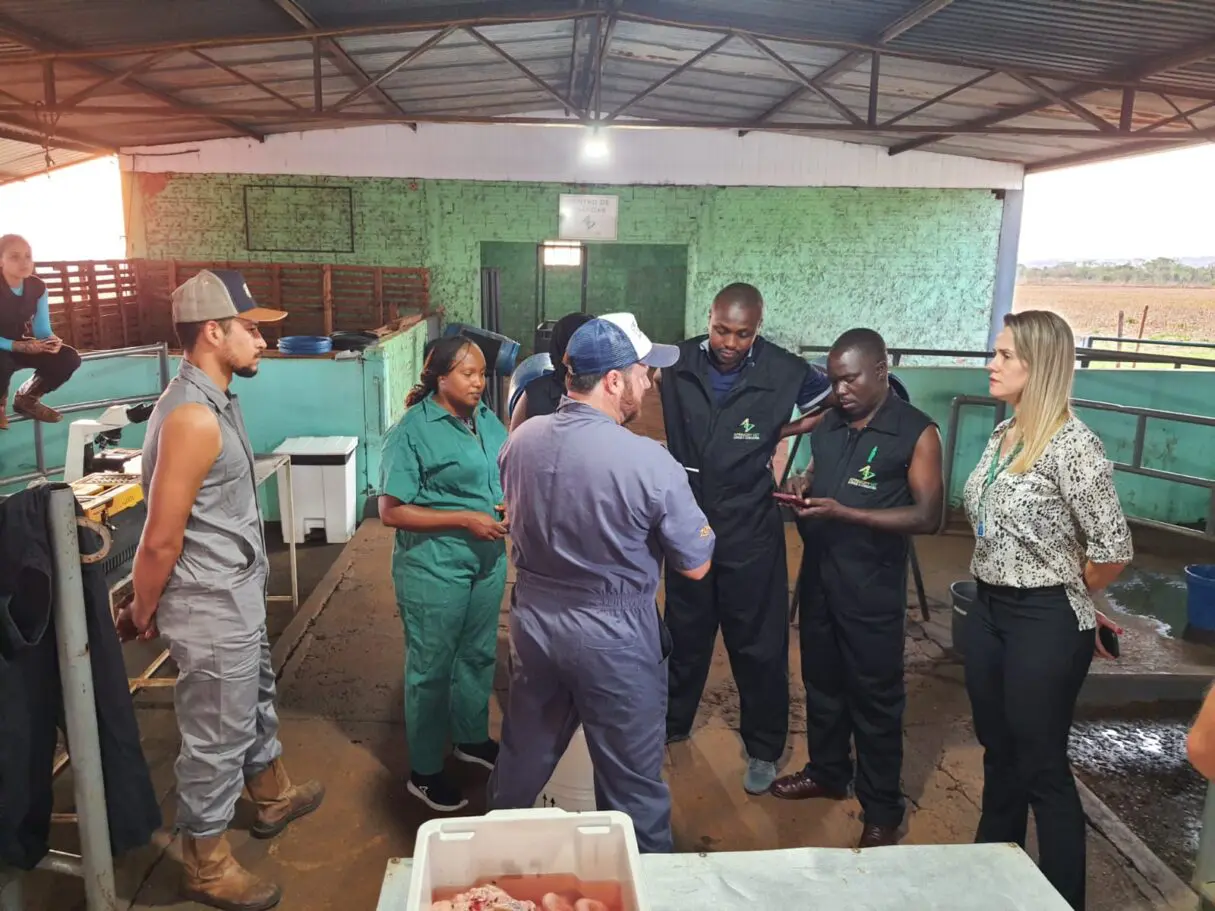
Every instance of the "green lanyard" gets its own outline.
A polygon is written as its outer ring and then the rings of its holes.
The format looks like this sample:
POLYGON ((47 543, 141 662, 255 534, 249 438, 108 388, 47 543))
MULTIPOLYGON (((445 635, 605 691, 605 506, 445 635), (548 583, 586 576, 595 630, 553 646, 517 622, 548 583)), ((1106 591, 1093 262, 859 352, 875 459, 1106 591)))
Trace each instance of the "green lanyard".
POLYGON ((986 480, 981 489, 979 499, 979 516, 976 532, 979 538, 986 537, 986 501, 988 493, 998 476, 1006 470, 1022 449, 1022 443, 1018 442, 1007 456, 1001 461, 999 457, 999 446, 993 455, 988 467, 986 480))

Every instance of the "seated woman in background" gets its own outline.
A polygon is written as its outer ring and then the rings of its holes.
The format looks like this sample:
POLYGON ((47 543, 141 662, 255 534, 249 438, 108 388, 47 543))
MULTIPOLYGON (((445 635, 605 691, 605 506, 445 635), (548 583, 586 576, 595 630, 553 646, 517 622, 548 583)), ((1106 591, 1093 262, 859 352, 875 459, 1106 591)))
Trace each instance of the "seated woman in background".
POLYGON ((985 749, 982 812, 976 841, 1025 844, 1028 812, 1032 805, 1038 832, 1040 866, 1047 879, 1074 908, 1084 908, 1086 869, 1085 819, 1068 759, 1068 739, 1076 701, 1094 654, 1109 658, 1096 629, 1116 626, 1094 608, 1093 596, 1114 581, 1133 557, 1132 541, 1101 440, 1069 410, 1075 362, 1074 337, 1066 321, 1051 312, 1030 311, 1006 316, 989 369, 991 395, 1014 406, 1014 417, 998 426, 965 488, 965 505, 977 539, 971 570, 978 584, 978 600, 966 618, 962 638, 966 682, 978 738, 985 749))
POLYGON ((496 661, 499 615, 506 582, 505 522, 497 456, 507 437, 506 428, 481 400, 486 386, 486 360, 478 344, 462 336, 440 338, 430 345, 420 382, 406 397, 407 412, 385 437, 382 453, 382 494, 378 503, 381 522, 396 530, 393 563, 394 587, 406 638, 405 685, 406 733, 412 767, 408 791, 435 811, 449 812, 461 809, 468 802, 443 773, 449 732, 457 760, 493 769, 499 747, 489 736, 489 704, 496 661))
POLYGON ((80 366, 81 360, 77 352, 52 333, 46 285, 35 276, 31 247, 20 235, 11 234, 0 237, 0 268, 4 279, 0 286, 0 430, 8 430, 7 405, 10 379, 18 369, 33 369, 36 373, 18 389, 13 405, 15 412, 31 419, 51 423, 59 422, 62 418, 59 413, 41 402, 42 396, 61 387, 80 366))
POLYGON ((580 326, 594 318, 591 314, 573 313, 565 315, 554 324, 550 343, 549 352, 554 372, 540 376, 528 383, 510 415, 510 430, 514 430, 530 417, 554 413, 566 389, 567 368, 564 363, 565 350, 571 336, 580 326))

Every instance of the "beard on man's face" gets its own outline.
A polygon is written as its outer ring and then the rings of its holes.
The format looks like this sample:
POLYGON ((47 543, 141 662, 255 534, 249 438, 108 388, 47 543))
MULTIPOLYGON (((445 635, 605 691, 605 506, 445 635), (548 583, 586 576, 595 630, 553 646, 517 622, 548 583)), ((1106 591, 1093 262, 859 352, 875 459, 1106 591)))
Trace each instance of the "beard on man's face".
POLYGON ((641 398, 632 382, 629 382, 621 397, 620 408, 622 419, 622 425, 630 424, 640 416, 641 410, 641 398))
POLYGON ((242 378, 252 378, 256 376, 259 368, 256 363, 245 367, 234 368, 233 372, 235 376, 242 378))

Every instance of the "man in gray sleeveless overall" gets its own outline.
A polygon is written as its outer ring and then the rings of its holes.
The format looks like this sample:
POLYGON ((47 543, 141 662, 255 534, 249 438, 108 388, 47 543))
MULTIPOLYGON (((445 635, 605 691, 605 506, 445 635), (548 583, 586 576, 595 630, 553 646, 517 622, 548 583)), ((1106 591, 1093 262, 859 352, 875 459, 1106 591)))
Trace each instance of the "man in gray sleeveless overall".
POLYGON ((173 292, 173 320, 184 351, 180 371, 160 399, 148 424, 142 464, 148 515, 134 565, 135 599, 120 624, 133 625, 144 639, 162 634, 178 667, 174 706, 183 743, 175 767, 178 797, 176 824, 183 835, 184 897, 226 911, 264 911, 281 901, 280 887, 252 876, 233 858, 225 834, 244 786, 258 807, 251 834, 268 839, 320 805, 324 790, 316 781, 292 786, 283 767, 274 700, 275 683, 266 628, 265 590, 268 562, 256 500, 254 458, 236 396, 228 390, 233 376, 253 377, 265 346, 257 323, 279 321, 287 314, 256 306, 239 272, 203 271, 173 292))

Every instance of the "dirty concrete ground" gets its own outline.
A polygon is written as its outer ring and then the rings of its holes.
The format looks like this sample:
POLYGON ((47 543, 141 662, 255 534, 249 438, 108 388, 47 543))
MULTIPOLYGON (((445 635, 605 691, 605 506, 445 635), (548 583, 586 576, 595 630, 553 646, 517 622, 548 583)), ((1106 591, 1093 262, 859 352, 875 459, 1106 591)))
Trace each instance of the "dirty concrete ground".
POLYGON ((1070 751, 1073 764, 1081 780, 1140 837, 1146 845, 1185 882, 1190 881, 1194 868, 1207 782, 1186 760, 1186 735, 1197 708, 1192 704, 1163 703, 1149 706, 1133 705, 1123 709, 1083 710, 1072 729, 1070 751))
MULTIPOLYGON (((375 908, 387 860, 412 854, 415 831, 429 814, 404 791, 409 767, 403 727, 402 679, 404 644, 389 574, 391 534, 372 519, 363 525, 338 564, 350 566, 281 675, 279 700, 285 756, 295 778, 322 778, 329 790, 324 808, 268 844, 248 838, 249 807, 241 804, 232 841, 238 858, 256 872, 285 884, 285 911, 350 911, 375 908)), ((910 800, 907 843, 964 843, 972 839, 977 822, 982 779, 981 750, 975 741, 959 665, 950 654, 949 583, 966 576, 970 539, 962 530, 917 542, 933 619, 921 622, 918 607, 909 612, 905 790, 910 800)), ((736 851, 802 846, 850 847, 859 835, 859 806, 855 801, 791 803, 747 796, 740 787, 745 762, 737 735, 738 699, 720 643, 693 738, 669 751, 668 774, 673 794, 676 847, 681 851, 736 851)), ((1146 911, 1166 907, 1163 897, 1096 828, 1089 828, 1089 908, 1093 911, 1146 911)), ((196 911, 200 906, 178 902, 174 894, 179 874, 177 845, 165 832, 151 846, 121 859, 117 872, 123 907, 196 911)), ((178 739, 168 690, 141 693, 136 703, 146 751, 168 826, 173 816, 172 767, 178 739)), ((27 882, 27 911, 84 908, 78 881, 37 871, 27 882)), ((795 634, 790 663, 793 710, 787 769, 797 769, 806 759, 804 703, 795 634)), ((485 776, 453 763, 450 769, 471 799, 468 813, 483 812, 485 776)), ((301 561, 301 574, 317 580, 334 555, 309 552, 301 561)), ((657 436, 661 418, 652 409, 634 430, 657 436)), ((76 850, 73 826, 56 829, 56 847, 76 850)), ((274 636, 287 624, 282 605, 273 605, 270 626, 274 636)), ((800 561, 800 542, 790 528, 788 557, 793 571, 800 561)), ((502 671, 491 711, 495 730, 501 721, 502 671)), ((1208 653, 1185 654, 1195 668, 1212 666, 1208 653)), ((62 781, 63 809, 70 808, 70 772, 62 781)), ((1180 658, 1172 653, 1160 659, 1165 669, 1180 658)), ((505 612, 500 645, 505 648, 505 612)), ((1028 850, 1036 851, 1031 830, 1028 850)))
MULTIPOLYGON (((286 911, 349 911, 374 908, 388 858, 412 855, 415 830, 428 816, 405 792, 408 759, 403 732, 402 669, 404 643, 388 570, 392 535, 373 520, 365 523, 342 558, 353 564, 283 672, 279 701, 286 758, 295 777, 324 779, 329 791, 324 808, 268 844, 247 837, 248 808, 242 805, 233 840, 237 856, 251 868, 286 885, 286 911)), ((792 803, 746 796, 740 786, 745 761, 736 735, 738 702, 723 650, 719 648, 693 738, 670 751, 668 772, 673 794, 676 845, 679 851, 738 851, 800 846, 850 846, 859 835, 859 807, 855 801, 792 803)), ((959 668, 946 657, 948 584, 957 572, 940 561, 957 544, 948 537, 920 542, 934 620, 924 625, 913 611, 908 640, 908 699, 904 787, 910 801, 907 843, 964 843, 974 836, 981 790, 981 753, 974 738, 959 668)), ((197 906, 176 902, 175 889, 179 874, 176 845, 165 834, 151 847, 124 858, 119 866, 119 894, 135 908, 196 911, 197 906)), ((1090 908, 1096 911, 1143 911, 1164 906, 1160 896, 1096 830, 1090 830, 1090 908)), ((158 792, 163 795, 166 824, 173 818, 172 763, 177 747, 171 704, 149 704, 140 696, 139 717, 158 792)), ((78 882, 37 872, 28 885, 29 910, 81 908, 78 882)), ((796 768, 806 760, 804 706, 795 645, 790 664, 794 711, 787 768, 796 768)), ((485 775, 451 765, 472 800, 470 813, 483 812, 485 775)), ((492 711, 495 728, 500 722, 501 675, 492 711)), ((790 537, 790 562, 800 558, 795 534, 790 537)), ((65 827, 63 848, 72 850, 70 827, 65 827)))

